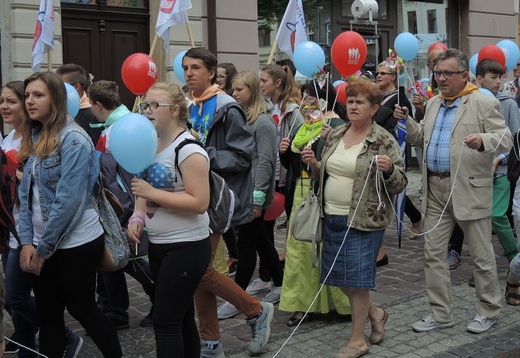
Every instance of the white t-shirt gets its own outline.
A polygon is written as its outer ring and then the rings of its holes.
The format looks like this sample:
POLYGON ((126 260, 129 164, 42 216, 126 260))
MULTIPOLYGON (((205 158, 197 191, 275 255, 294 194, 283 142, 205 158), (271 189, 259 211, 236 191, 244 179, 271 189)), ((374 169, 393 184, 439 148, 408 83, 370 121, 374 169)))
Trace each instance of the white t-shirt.
MULTIPOLYGON (((100 222, 99 216, 95 209, 91 207, 87 207, 82 216, 72 230, 58 245, 57 249, 67 249, 77 247, 92 241, 104 233, 103 227, 100 222)), ((34 177, 32 183, 32 202, 31 206, 33 230, 33 244, 37 246, 39 243, 44 233, 48 221, 42 220, 39 196, 39 191, 34 177)))
MULTIPOLYGON (((149 235, 150 242, 157 244, 165 244, 182 242, 199 241, 209 237, 209 218, 207 213, 201 214, 185 214, 162 207, 151 201, 146 201, 146 209, 145 222, 149 235)), ((175 167, 175 149, 177 145, 187 138, 193 139, 193 136, 188 132, 184 132, 175 139, 169 146, 159 153, 156 154, 152 163, 142 174, 143 179, 149 182, 153 187, 172 192, 185 192, 182 178, 175 167)), ((191 155, 197 153, 202 154, 208 161, 208 172, 209 170, 209 159, 205 150, 197 144, 187 144, 180 150, 178 163, 180 167, 182 162, 191 155)))

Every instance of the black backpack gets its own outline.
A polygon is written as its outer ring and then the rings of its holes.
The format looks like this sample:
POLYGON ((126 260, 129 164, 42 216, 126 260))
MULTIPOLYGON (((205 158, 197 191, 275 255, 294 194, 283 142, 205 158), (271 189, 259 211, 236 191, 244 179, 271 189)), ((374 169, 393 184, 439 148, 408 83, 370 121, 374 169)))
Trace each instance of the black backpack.
MULTIPOLYGON (((209 173, 210 195, 210 200, 208 210, 207 210, 210 221, 210 230, 214 233, 222 234, 228 231, 231 226, 235 207, 238 203, 235 193, 227 186, 225 179, 210 169, 209 173)), ((198 141, 193 139, 185 139, 175 147, 175 167, 179 172, 179 173, 182 178, 178 163, 179 152, 186 144, 195 144, 203 148, 203 144, 198 141)))

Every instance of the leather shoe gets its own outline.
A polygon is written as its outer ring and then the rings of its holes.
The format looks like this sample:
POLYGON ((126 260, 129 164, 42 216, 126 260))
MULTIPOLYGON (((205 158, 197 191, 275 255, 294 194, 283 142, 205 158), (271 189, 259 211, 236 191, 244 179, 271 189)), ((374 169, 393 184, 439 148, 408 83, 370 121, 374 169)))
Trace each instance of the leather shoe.
POLYGON ((374 324, 372 324, 372 328, 369 340, 371 344, 378 344, 382 342, 384 337, 384 326, 388 318, 388 314, 383 308, 383 318, 378 322, 374 324))
POLYGON ((354 347, 349 345, 345 345, 337 354, 336 352, 335 358, 355 358, 360 357, 368 353, 369 352, 369 348, 366 344, 364 348, 360 349, 354 347))

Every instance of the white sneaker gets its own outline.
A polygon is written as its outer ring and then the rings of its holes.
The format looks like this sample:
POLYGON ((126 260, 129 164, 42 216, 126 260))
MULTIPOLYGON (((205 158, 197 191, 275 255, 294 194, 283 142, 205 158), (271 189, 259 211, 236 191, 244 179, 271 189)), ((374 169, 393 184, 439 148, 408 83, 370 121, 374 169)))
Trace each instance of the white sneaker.
POLYGON ((471 323, 467 326, 467 330, 474 333, 482 333, 488 331, 491 327, 495 325, 497 321, 495 318, 488 318, 479 314, 476 314, 476 315, 471 323))
POLYGON ((223 303, 225 304, 220 305, 217 309, 218 319, 222 320, 233 317, 240 313, 240 312, 235 306, 228 302, 223 303))
POLYGON ((281 286, 279 287, 273 287, 273 288, 270 293, 269 293, 264 297, 260 300, 263 302, 268 302, 274 304, 272 305, 276 304, 280 301, 281 291, 281 286))
POLYGON ((257 278, 251 282, 246 289, 246 292, 252 295, 258 294, 259 292, 266 291, 270 291, 271 289, 271 281, 266 282, 261 280, 260 278, 257 278))

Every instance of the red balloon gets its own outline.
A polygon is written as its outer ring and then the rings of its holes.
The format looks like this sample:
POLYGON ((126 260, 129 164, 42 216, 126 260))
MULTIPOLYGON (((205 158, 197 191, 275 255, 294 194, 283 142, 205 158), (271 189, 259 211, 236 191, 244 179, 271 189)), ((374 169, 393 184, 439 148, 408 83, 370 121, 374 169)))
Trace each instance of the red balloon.
POLYGON ((432 50, 439 49, 447 50, 448 48, 446 44, 442 42, 439 41, 434 43, 429 46, 427 53, 430 53, 432 50))
POLYGON ((141 95, 147 92, 150 87, 154 84, 157 79, 157 68, 153 59, 149 56, 143 53, 136 53, 129 56, 123 63, 121 71, 122 79, 126 87, 135 95, 141 95))
POLYGON ((479 51, 478 56, 478 60, 479 62, 484 59, 492 59, 496 61, 504 68, 506 67, 506 57, 504 51, 499 47, 495 45, 486 45, 479 51))
POLYGON ((345 82, 338 84, 335 88, 335 89, 337 93, 337 101, 341 103, 346 104, 347 99, 346 92, 348 88, 348 83, 346 82, 345 82))
POLYGON ((342 76, 343 77, 353 74, 363 66, 367 56, 367 46, 364 38, 359 33, 352 31, 347 31, 342 33, 333 41, 331 49, 331 55, 333 64, 342 76))
POLYGON ((264 216, 264 220, 269 221, 277 219, 284 211, 285 209, 284 203, 285 199, 284 195, 278 192, 275 192, 274 198, 272 203, 271 205, 266 211, 264 216))

